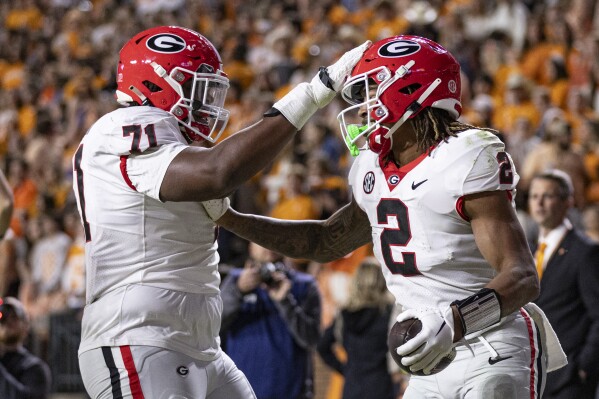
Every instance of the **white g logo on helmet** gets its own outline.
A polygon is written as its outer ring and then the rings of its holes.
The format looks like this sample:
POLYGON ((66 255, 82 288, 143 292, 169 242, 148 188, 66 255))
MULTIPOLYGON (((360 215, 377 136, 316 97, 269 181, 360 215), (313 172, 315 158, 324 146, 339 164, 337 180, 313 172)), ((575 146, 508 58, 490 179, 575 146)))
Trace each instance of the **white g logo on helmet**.
POLYGON ((388 58, 408 56, 417 52, 421 49, 420 44, 415 41, 409 40, 396 40, 385 44, 378 50, 378 54, 382 57, 386 57, 388 58))
POLYGON ((150 37, 146 43, 146 45, 150 50, 161 53, 176 53, 180 52, 184 50, 186 46, 185 40, 178 36, 170 33, 164 33, 150 37))

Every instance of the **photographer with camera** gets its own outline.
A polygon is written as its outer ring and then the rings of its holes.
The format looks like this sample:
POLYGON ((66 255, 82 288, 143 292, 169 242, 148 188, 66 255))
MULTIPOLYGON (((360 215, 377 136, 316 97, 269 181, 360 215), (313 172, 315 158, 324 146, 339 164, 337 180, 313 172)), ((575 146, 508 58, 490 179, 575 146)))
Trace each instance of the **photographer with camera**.
POLYGON ((258 399, 305 399, 314 397, 312 353, 319 339, 321 307, 321 298, 316 281, 312 276, 292 269, 286 264, 281 256, 254 243, 249 243, 249 256, 243 269, 233 269, 222 282, 221 291, 223 306, 221 333, 224 350, 244 373, 253 387, 258 399))
POLYGON ((50 369, 44 361, 31 353, 23 346, 29 332, 29 318, 21 302, 13 297, 0 298, 0 399, 45 399, 49 397, 51 385, 50 369))

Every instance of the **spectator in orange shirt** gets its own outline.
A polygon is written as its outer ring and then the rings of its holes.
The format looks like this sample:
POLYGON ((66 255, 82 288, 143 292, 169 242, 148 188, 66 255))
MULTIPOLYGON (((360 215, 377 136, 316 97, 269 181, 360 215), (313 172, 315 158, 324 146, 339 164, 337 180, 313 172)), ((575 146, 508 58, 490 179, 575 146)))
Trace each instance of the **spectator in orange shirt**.
POLYGON ((318 219, 319 212, 314 201, 308 193, 306 185, 306 171, 304 166, 300 164, 294 164, 291 168, 283 193, 279 202, 275 205, 270 213, 270 216, 279 219, 297 220, 318 219))
POLYGON ((543 140, 540 144, 530 151, 525 160, 521 172, 521 179, 519 186, 527 190, 532 179, 536 175, 548 169, 560 169, 567 173, 570 177, 574 186, 575 205, 578 210, 582 210, 585 204, 585 189, 588 183, 588 177, 581 156, 572 149, 571 141, 572 137, 571 127, 565 120, 557 118, 548 124, 546 128, 546 134, 543 140))
POLYGON ((567 101, 569 84, 568 78, 569 78, 564 59, 560 54, 553 54, 546 60, 545 65, 548 82, 548 84, 550 91, 551 102, 556 106, 565 109, 567 101))
POLYGON ((255 72, 250 66, 247 61, 247 53, 248 51, 247 34, 239 34, 235 39, 237 42, 231 51, 231 54, 226 54, 222 57, 227 57, 227 66, 225 71, 229 77, 230 81, 237 81, 241 90, 248 90, 255 77, 255 72))
POLYGON ((42 28, 44 20, 44 16, 33 0, 17 0, 15 5, 9 10, 4 21, 4 25, 7 30, 18 31, 27 31, 38 30, 42 28))
POLYGON ((580 139, 580 150, 582 155, 585 168, 590 181, 586 193, 586 198, 589 203, 599 203, 599 118, 585 118, 582 122, 579 129, 580 139))
POLYGON ((9 162, 8 173, 8 180, 13 191, 14 195, 14 211, 10 226, 17 236, 21 237, 24 233, 23 228, 23 223, 27 218, 36 214, 37 210, 37 195, 38 191, 37 186, 33 180, 29 176, 29 169, 27 163, 21 158, 16 158, 9 162))
POLYGON ((570 27, 559 15, 562 11, 558 6, 547 7, 542 20, 536 22, 539 24, 539 31, 536 37, 530 34, 528 36, 529 40, 527 49, 522 57, 522 70, 527 77, 537 83, 545 85, 549 83, 547 72, 543 63, 554 54, 561 54, 567 61, 569 52, 572 48, 572 33, 570 27))
POLYGON ((535 106, 531 100, 531 91, 532 87, 531 82, 519 73, 515 73, 510 76, 506 83, 506 87, 507 91, 504 105, 494 113, 493 121, 495 127, 503 133, 509 135, 514 126, 516 121, 520 118, 527 118, 532 125, 536 126, 539 122, 540 116, 535 106))

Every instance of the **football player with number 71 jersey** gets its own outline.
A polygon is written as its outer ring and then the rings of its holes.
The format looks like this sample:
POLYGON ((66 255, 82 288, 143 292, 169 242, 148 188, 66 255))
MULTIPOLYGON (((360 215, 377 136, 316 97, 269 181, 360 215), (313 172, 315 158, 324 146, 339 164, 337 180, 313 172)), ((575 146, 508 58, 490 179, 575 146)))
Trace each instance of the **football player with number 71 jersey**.
POLYGON ((226 200, 206 202, 210 215, 219 224, 245 238, 291 257, 312 259, 325 262, 338 258, 369 242, 373 243, 374 252, 381 264, 388 287, 402 310, 396 321, 418 318, 423 328, 415 337, 393 350, 402 356, 402 364, 413 372, 403 398, 489 398, 529 399, 541 397, 547 372, 563 366, 566 360, 556 336, 543 313, 530 302, 539 295, 539 283, 532 257, 514 209, 514 197, 518 176, 503 144, 490 129, 478 128, 460 122, 460 68, 455 58, 440 45, 425 38, 413 36, 396 36, 373 43, 354 68, 342 91, 343 98, 350 104, 338 117, 343 138, 355 159, 349 174, 353 200, 325 221, 284 221, 239 213, 229 208, 226 200), (431 374, 436 365, 455 349, 455 358, 443 371, 431 374))
POLYGON ((230 116, 223 104, 229 84, 217 50, 206 38, 194 31, 176 26, 161 26, 142 31, 127 42, 119 53, 116 98, 123 107, 101 117, 87 132, 74 156, 74 189, 85 234, 86 296, 79 353, 79 365, 86 391, 93 399, 116 398, 247 399, 256 397, 246 377, 220 348, 219 335, 222 307, 215 226, 199 201, 224 197, 271 162, 315 111, 331 101, 370 42, 347 52, 334 64, 319 71, 310 83, 301 83, 277 102, 261 121, 217 144, 217 140, 230 116))

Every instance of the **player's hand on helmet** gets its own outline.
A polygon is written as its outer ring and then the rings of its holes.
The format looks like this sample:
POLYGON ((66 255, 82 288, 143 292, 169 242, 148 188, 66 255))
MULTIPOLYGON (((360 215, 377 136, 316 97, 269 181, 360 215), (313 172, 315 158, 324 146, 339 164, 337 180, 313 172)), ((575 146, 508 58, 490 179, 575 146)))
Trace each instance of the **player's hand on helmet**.
POLYGON ((331 87, 328 87, 336 92, 337 92, 341 89, 354 67, 361 58, 365 50, 369 48, 372 42, 368 40, 362 44, 348 51, 333 64, 325 68, 331 87))
POLYGON ((307 121, 318 109, 323 107, 330 103, 341 88, 354 67, 361 58, 365 50, 371 45, 371 41, 366 41, 365 43, 347 52, 336 62, 326 68, 322 68, 309 83, 305 82, 298 85, 273 105, 285 118, 299 130, 302 128, 307 121))
POLYGON ((333 64, 325 68, 321 68, 320 72, 314 77, 310 83, 313 89, 313 94, 318 108, 322 108, 331 102, 337 93, 343 86, 354 67, 361 58, 365 50, 371 45, 371 41, 367 41, 362 44, 348 51, 333 64))
POLYGON ((402 364, 409 367, 414 372, 421 370, 427 374, 447 355, 451 352, 453 346, 454 322, 452 309, 448 306, 445 310, 428 308, 414 309, 410 309, 405 311, 398 315, 397 320, 399 322, 412 318, 416 318, 420 320, 422 324, 422 329, 416 336, 397 348, 396 351, 402 357, 402 364))
POLYGON ((230 203, 229 197, 225 197, 225 198, 203 201, 202 204, 208 215, 213 221, 216 221, 222 217, 226 212, 229 209, 230 203))

